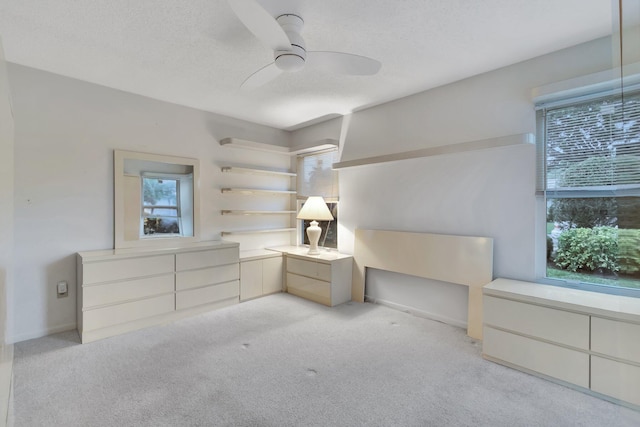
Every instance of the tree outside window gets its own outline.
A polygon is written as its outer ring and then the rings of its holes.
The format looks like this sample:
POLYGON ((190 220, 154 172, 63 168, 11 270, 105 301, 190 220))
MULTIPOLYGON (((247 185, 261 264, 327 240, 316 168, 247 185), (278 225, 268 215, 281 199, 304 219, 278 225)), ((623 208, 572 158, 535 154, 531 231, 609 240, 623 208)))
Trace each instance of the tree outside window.
POLYGON ((143 231, 143 235, 154 235, 158 234, 179 235, 181 231, 180 223, 179 190, 179 181, 176 179, 153 178, 143 177, 142 181, 143 191, 143 204, 142 209, 143 231))

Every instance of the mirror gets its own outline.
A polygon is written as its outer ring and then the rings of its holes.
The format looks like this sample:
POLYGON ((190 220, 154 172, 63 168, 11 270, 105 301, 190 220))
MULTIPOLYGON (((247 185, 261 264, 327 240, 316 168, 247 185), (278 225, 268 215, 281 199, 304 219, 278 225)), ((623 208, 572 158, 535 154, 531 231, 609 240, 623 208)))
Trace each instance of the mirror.
POLYGON ((199 239, 199 163, 197 159, 115 150, 114 155, 114 225, 115 232, 114 249, 151 246, 160 247, 173 247, 199 239))

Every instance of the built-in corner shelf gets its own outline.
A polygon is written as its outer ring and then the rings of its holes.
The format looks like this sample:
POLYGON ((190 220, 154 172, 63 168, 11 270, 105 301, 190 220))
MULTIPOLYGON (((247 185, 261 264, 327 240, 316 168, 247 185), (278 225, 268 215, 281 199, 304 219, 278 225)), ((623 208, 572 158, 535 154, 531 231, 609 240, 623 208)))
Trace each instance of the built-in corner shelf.
POLYGON ((241 167, 227 166, 223 166, 220 170, 224 173, 238 173, 242 174, 263 175, 271 175, 287 177, 295 177, 298 175, 293 172, 283 171, 279 171, 264 169, 249 168, 241 167))
MULTIPOLYGON (((244 240, 246 235, 252 242, 261 235, 270 241, 276 240, 287 242, 292 240, 291 232, 296 232, 295 208, 296 202, 296 173, 290 169, 292 163, 290 158, 280 158, 277 164, 284 169, 264 167, 260 165, 238 165, 226 164, 220 165, 220 171, 225 175, 220 186, 221 193, 228 196, 227 201, 230 205, 220 211, 221 215, 230 218, 224 219, 226 231, 221 232, 221 236, 227 236, 231 239, 244 240), (253 201, 244 199, 245 196, 253 197, 253 201), (275 236, 265 236, 270 233, 275 236)), ((227 138, 220 141, 221 146, 236 148, 246 148, 291 156, 294 152, 287 147, 260 143, 232 138, 227 138)))
POLYGON ((297 212, 294 210, 282 210, 278 211, 268 210, 222 210, 221 213, 223 215, 277 215, 294 214, 297 212))
POLYGON ((455 144, 431 147, 422 149, 398 153, 389 154, 366 158, 344 161, 333 164, 333 169, 343 169, 352 167, 383 163, 417 158, 459 153, 471 151, 510 146, 535 144, 535 135, 528 133, 526 134, 519 134, 481 140, 464 142, 455 144))
POLYGON ((296 228, 279 228, 277 229, 270 229, 248 230, 224 231, 221 232, 222 236, 229 235, 254 234, 272 233, 276 233, 289 232, 296 231, 296 228))
POLYGON ((223 193, 229 193, 245 195, 295 195, 297 191, 293 190, 278 190, 264 189, 242 188, 222 188, 221 191, 223 193))

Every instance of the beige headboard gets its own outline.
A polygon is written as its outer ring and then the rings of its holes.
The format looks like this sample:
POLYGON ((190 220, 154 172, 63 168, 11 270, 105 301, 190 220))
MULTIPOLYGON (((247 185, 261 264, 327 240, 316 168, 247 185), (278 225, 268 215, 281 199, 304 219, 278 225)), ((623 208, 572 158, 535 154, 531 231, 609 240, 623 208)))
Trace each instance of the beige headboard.
POLYGON ((359 302, 364 302, 365 270, 368 267, 468 286, 469 290, 468 307, 468 321, 467 334, 473 338, 482 339, 482 287, 493 280, 493 239, 484 237, 474 237, 378 230, 356 229, 355 236, 352 299, 359 302))

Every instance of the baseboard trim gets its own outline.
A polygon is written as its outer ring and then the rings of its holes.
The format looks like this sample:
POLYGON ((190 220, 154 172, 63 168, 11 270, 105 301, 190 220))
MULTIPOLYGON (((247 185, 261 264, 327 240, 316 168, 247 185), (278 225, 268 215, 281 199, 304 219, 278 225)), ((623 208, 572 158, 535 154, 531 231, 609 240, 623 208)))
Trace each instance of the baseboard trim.
POLYGON ((18 335, 10 336, 8 341, 11 343, 16 343, 32 339, 40 338, 46 336, 58 333, 65 332, 76 329, 78 325, 74 322, 42 330, 28 333, 18 335))
POLYGON ((9 423, 9 410, 12 397, 12 378, 13 362, 14 348, 13 344, 6 344, 1 346, 0 355, 0 427, 6 427, 9 423))
POLYGON ((368 302, 381 305, 411 314, 417 317, 425 318, 461 328, 467 330, 467 323, 459 320, 433 313, 390 301, 378 298, 375 298, 365 295, 365 301, 368 302))

